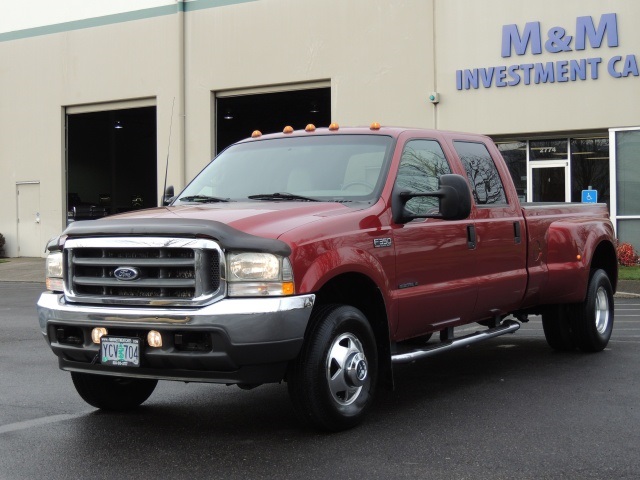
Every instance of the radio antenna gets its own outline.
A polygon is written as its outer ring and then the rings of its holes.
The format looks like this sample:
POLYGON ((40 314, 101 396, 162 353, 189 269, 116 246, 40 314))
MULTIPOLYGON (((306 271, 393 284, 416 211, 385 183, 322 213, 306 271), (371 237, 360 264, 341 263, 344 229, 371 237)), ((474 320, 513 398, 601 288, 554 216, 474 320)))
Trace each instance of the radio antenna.
POLYGON ((175 96, 174 96, 172 104, 171 118, 170 123, 170 127, 168 143, 167 154, 166 158, 165 175, 163 188, 162 195, 162 203, 164 206, 164 201, 166 192, 166 188, 168 172, 169 157, 170 153, 170 149, 172 129, 173 117, 175 102, 175 96))

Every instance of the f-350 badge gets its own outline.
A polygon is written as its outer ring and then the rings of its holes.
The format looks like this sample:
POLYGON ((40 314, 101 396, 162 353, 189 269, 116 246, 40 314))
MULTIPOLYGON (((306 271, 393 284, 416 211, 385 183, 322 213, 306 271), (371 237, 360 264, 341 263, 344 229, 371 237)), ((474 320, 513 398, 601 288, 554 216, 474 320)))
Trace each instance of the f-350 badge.
POLYGON ((392 239, 390 238, 377 238, 373 240, 374 247, 376 248, 391 247, 392 245, 392 239))

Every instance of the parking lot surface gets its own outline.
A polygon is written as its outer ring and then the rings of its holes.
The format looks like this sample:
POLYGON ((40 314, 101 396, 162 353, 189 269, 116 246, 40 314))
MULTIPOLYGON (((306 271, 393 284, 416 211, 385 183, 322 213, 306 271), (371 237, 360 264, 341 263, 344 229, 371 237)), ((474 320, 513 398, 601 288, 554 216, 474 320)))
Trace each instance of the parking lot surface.
POLYGON ((640 478, 640 463, 640 299, 617 299, 614 333, 607 349, 597 354, 557 353, 547 347, 539 318, 534 317, 517 332, 396 369, 396 390, 379 392, 374 409, 361 427, 337 434, 319 433, 301 426, 293 416, 285 385, 266 385, 249 391, 227 386, 162 382, 148 401, 135 413, 102 413, 85 404, 75 392, 68 373, 60 371, 37 326, 35 303, 43 285, 30 283, 0 282, 0 444, 0 479, 213 478, 337 478, 350 479, 373 478, 537 479, 542 478, 640 478))

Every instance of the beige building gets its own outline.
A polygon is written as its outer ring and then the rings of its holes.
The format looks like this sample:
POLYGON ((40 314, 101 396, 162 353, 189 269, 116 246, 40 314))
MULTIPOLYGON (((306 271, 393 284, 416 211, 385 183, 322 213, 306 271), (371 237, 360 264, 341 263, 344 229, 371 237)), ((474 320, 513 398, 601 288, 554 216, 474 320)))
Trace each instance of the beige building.
POLYGON ((522 201, 607 201, 620 239, 640 245, 640 28, 640 2, 584 0, 551 1, 467 0, 228 0, 147 0, 124 2, 118 11, 77 11, 74 18, 55 15, 30 25, 5 20, 0 30, 0 229, 6 240, 5 256, 43 256, 46 240, 60 232, 69 221, 158 205, 165 180, 179 190, 221 149, 255 130, 280 131, 287 123, 302 129, 307 123, 353 125, 381 124, 479 132, 493 136, 508 162, 522 201))

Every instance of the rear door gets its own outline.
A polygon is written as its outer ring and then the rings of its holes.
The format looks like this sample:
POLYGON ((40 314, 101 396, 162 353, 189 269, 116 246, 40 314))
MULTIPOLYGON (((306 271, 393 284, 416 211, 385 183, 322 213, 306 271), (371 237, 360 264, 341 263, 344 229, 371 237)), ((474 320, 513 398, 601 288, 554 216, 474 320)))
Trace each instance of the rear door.
POLYGON ((474 273, 478 281, 478 295, 473 314, 473 320, 481 320, 512 311, 520 305, 525 292, 527 280, 526 263, 526 241, 524 220, 511 179, 504 162, 494 160, 500 155, 492 143, 486 143, 478 137, 466 137, 453 138, 452 145, 464 168, 472 191, 474 205, 472 214, 475 232, 474 273))
MULTIPOLYGON (((474 277, 474 252, 468 241, 468 229, 472 224, 472 220, 448 221, 437 219, 417 219, 405 224, 393 224, 393 231, 396 253, 396 286, 395 295, 398 301, 399 322, 396 339, 405 339, 459 324, 468 322, 473 312, 477 295, 477 283, 474 277)), ((424 193, 438 190, 438 176, 449 173, 462 173, 453 170, 438 140, 426 138, 410 138, 404 145, 394 188, 399 190, 424 193)), ((407 203, 407 209, 415 214, 438 213, 438 200, 433 197, 412 198, 407 203)))

